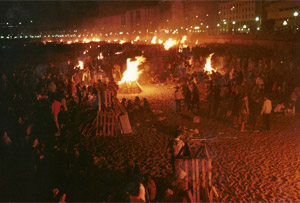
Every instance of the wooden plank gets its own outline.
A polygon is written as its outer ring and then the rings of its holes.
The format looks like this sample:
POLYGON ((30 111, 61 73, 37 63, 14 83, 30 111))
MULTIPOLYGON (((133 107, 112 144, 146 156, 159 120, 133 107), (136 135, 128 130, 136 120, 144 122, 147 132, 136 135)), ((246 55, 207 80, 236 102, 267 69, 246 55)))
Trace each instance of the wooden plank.
POLYGON ((185 181, 185 189, 188 190, 188 188, 189 184, 188 186, 189 180, 189 174, 188 161, 190 160, 186 159, 184 160, 185 162, 185 174, 186 172, 185 181))
POLYGON ((103 125, 103 135, 106 136, 106 132, 107 122, 107 113, 105 112, 103 116, 104 120, 103 125))
POLYGON ((212 185, 212 161, 210 158, 208 161, 208 178, 209 186, 211 189, 212 185))
POLYGON ((196 162, 196 166, 195 164, 196 172, 196 202, 200 202, 200 184, 199 177, 200 179, 199 174, 199 161, 201 160, 197 159, 195 160, 196 162))
POLYGON ((206 160, 204 159, 203 158, 201 164, 202 162, 202 187, 205 188, 206 186, 205 180, 206 182, 205 178, 206 180, 205 174, 206 176, 205 168, 205 164, 206 160))
POLYGON ((192 160, 192 171, 191 169, 192 173, 193 189, 193 199, 195 202, 196 198, 196 176, 195 178, 196 172, 195 161, 197 160, 193 159, 192 160))

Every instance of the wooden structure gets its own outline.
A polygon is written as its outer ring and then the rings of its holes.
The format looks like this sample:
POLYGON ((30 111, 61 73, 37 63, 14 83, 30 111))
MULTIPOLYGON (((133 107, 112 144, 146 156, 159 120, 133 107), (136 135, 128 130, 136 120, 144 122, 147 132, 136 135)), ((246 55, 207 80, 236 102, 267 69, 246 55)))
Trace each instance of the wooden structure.
POLYGON ((209 202, 218 201, 218 195, 216 190, 212 184, 212 160, 210 159, 206 145, 206 143, 201 144, 200 147, 196 147, 199 149, 193 151, 190 146, 190 142, 188 141, 175 158, 175 173, 177 176, 179 181, 181 181, 183 185, 183 190, 188 192, 188 196, 191 202, 209 202))
MULTIPOLYGON (((107 90, 102 93, 103 95, 98 91, 97 98, 98 96, 98 109, 97 114, 95 118, 91 124, 87 124, 81 133, 85 136, 90 136, 95 132, 95 136, 115 136, 121 134, 126 134, 131 133, 130 128, 131 130, 129 119, 126 120, 126 129, 125 133, 120 122, 120 116, 126 116, 127 112, 123 105, 119 102, 115 95, 115 92, 107 90)), ((122 121, 124 124, 124 119, 122 121)))

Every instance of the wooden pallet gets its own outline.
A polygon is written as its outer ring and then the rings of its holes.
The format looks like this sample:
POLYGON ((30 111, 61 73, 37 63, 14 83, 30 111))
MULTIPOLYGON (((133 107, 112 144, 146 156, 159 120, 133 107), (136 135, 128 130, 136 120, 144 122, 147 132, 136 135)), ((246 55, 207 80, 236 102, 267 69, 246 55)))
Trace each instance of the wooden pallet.
POLYGON ((212 184, 212 161, 209 157, 209 155, 205 144, 196 154, 192 153, 188 142, 180 151, 175 159, 175 174, 178 175, 183 171, 186 174, 183 180, 184 188, 185 191, 188 191, 188 195, 191 202, 213 202, 214 200, 218 200, 218 195, 216 190, 212 184), (205 156, 197 156, 204 153, 198 153, 202 151, 204 152, 205 156))

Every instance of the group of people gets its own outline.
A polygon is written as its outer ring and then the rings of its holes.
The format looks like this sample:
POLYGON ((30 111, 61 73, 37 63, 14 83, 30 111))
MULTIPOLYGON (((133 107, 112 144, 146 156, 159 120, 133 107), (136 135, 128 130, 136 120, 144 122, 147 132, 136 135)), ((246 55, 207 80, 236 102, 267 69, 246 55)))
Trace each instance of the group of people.
MULTIPOLYGON (((104 62, 99 63, 95 58, 91 58, 87 63, 83 71, 70 65, 69 70, 63 73, 51 65, 43 72, 39 71, 34 65, 22 68, 22 64, 14 69, 2 73, 0 84, 0 95, 1 135, 0 159, 1 165, 1 200, 8 201, 57 201, 64 202, 71 195, 75 201, 75 196, 80 194, 75 191, 84 189, 77 177, 86 177, 94 172, 94 164, 91 154, 81 143, 80 127, 83 121, 90 119, 85 112, 91 108, 97 110, 99 102, 104 109, 105 100, 103 92, 107 90, 113 91, 116 97, 118 86, 113 79, 113 66, 108 65, 104 62)), ((300 72, 296 57, 289 59, 292 55, 275 55, 274 50, 252 52, 254 48, 249 51, 243 51, 250 47, 237 48, 236 46, 209 45, 205 47, 198 47, 179 53, 174 50, 167 51, 146 49, 144 54, 148 62, 142 66, 143 72, 141 76, 151 82, 171 82, 177 85, 175 93, 176 111, 181 113, 183 100, 186 109, 193 112, 195 105, 198 112, 204 109, 208 117, 232 121, 234 125, 240 125, 240 130, 245 131, 248 123, 253 130, 257 130, 257 119, 260 114, 264 117, 266 130, 270 129, 270 115, 275 104, 290 104, 295 113, 299 112, 299 102, 300 90, 298 80, 300 72), (224 71, 220 75, 221 70, 210 73, 204 72, 201 68, 205 63, 205 59, 212 51, 217 56, 223 56, 224 71)), ((154 190, 155 186, 154 180, 148 177, 143 180, 138 177, 138 194, 133 192, 128 195, 132 200, 149 201, 155 200, 154 190)), ((121 101, 129 114, 136 112, 151 112, 150 104, 145 97, 142 101, 137 96, 134 101, 125 99, 121 101)), ((115 66, 118 74, 122 68, 115 66)), ((178 140, 180 147, 182 143, 178 140)))
POLYGON ((211 73, 200 70, 182 75, 180 79, 181 83, 177 85, 174 97, 176 105, 176 112, 180 112, 183 104, 187 110, 193 111, 194 104, 199 107, 199 103, 201 103, 201 108, 206 114, 208 118, 214 118, 222 120, 231 121, 233 125, 243 131, 247 129, 255 131, 259 130, 257 121, 260 115, 263 115, 264 126, 264 130, 270 130, 270 115, 272 112, 284 112, 290 115, 296 115, 300 110, 300 97, 298 77, 300 76, 300 68, 297 64, 297 58, 288 59, 283 57, 278 59, 271 59, 275 55, 272 51, 258 55, 257 53, 243 54, 241 58, 228 55, 223 62, 223 69, 216 69, 211 73), (281 111, 279 111, 277 106, 282 107, 281 111))

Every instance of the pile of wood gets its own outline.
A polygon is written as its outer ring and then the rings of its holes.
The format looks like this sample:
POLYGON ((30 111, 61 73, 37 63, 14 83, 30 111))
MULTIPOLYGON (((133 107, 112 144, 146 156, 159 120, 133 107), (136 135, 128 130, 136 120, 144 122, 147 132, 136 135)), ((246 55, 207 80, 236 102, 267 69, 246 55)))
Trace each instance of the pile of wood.
POLYGON ((192 151, 188 141, 187 143, 181 150, 175 159, 175 174, 177 174, 179 181, 183 182, 184 191, 187 191, 189 198, 191 202, 211 202, 218 201, 219 197, 215 188, 212 184, 212 161, 209 156, 207 148, 205 143, 199 147, 197 151, 192 151))
POLYGON ((101 136, 116 136, 122 134, 130 134, 132 131, 127 112, 123 105, 119 102, 115 95, 114 91, 103 91, 104 97, 104 103, 103 101, 104 106, 101 105, 101 94, 98 90, 98 108, 97 115, 91 123, 87 123, 84 127, 81 125, 82 134, 87 137, 92 135, 101 136))

